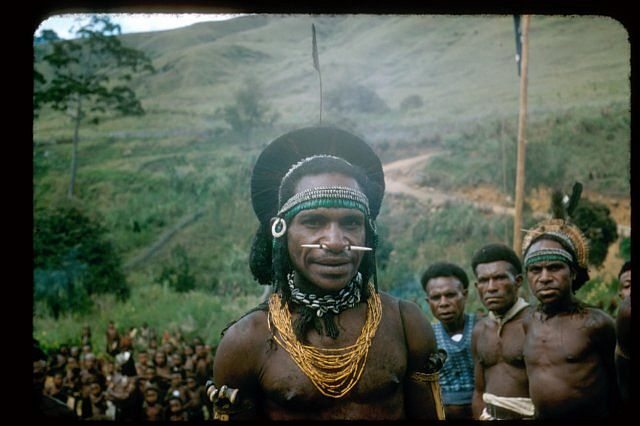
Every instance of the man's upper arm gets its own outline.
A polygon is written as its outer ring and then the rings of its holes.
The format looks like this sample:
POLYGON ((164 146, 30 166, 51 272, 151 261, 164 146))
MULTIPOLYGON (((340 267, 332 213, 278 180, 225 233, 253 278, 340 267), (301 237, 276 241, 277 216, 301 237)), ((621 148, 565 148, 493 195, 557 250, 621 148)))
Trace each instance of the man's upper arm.
POLYGON ((416 304, 400 299, 399 304, 407 345, 409 362, 408 367, 408 372, 417 371, 424 372, 428 356, 435 352, 437 348, 434 332, 425 315, 416 304))
POLYGON ((484 328, 482 319, 475 324, 472 334, 471 350, 474 362, 474 390, 472 400, 472 409, 474 418, 478 419, 484 407, 484 403, 482 397, 485 389, 484 374, 484 368, 480 358, 477 352, 477 348, 478 340, 482 334, 484 328))
POLYGON ((228 329, 217 347, 213 368, 213 378, 216 388, 220 389, 224 386, 233 390, 238 390, 235 402, 229 405, 228 409, 221 408, 217 410, 232 417, 241 418, 247 416, 251 417, 255 416, 256 398, 258 389, 259 353, 256 343, 259 332, 256 328, 256 317, 252 315, 243 318, 228 329))

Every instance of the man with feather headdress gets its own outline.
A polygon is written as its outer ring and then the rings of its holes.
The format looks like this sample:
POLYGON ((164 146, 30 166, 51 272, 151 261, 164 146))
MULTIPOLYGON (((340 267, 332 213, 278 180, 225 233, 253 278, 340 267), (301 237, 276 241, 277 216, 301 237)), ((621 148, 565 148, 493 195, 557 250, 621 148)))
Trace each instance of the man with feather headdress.
POLYGON ((603 418, 615 414, 618 398, 614 360, 616 337, 613 319, 603 311, 586 305, 576 297, 575 293, 589 278, 587 266, 588 252, 588 242, 579 228, 568 219, 577 204, 581 190, 580 184, 576 184, 567 208, 562 203, 562 197, 555 195, 552 200, 554 217, 539 223, 525 235, 523 242, 523 264, 531 290, 539 302, 536 308, 523 322, 525 337, 523 353, 529 381, 530 396, 535 407, 535 417, 540 419, 581 418, 603 418))

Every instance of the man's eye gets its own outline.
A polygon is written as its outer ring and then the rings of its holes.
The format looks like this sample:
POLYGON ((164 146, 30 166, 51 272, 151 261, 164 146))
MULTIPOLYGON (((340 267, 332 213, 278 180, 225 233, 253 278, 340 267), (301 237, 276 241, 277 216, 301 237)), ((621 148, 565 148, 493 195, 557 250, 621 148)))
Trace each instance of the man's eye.
POLYGON ((344 226, 350 227, 351 228, 355 228, 359 227, 363 225, 363 223, 362 219, 355 217, 357 218, 351 218, 347 219, 343 222, 344 226))
POLYGON ((319 218, 313 217, 308 217, 310 218, 305 218, 302 222, 303 225, 310 227, 317 227, 321 225, 323 223, 322 222, 319 218))

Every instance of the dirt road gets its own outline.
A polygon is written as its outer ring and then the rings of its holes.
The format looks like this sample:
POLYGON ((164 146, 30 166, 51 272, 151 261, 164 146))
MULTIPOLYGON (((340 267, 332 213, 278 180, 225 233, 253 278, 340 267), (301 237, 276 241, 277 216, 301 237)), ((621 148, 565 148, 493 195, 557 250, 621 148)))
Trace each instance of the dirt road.
MULTIPOLYGON (((476 201, 463 194, 444 192, 432 187, 422 186, 416 183, 416 176, 419 172, 419 168, 431 158, 441 153, 441 150, 434 149, 428 151, 421 155, 391 162, 384 165, 386 192, 390 193, 407 195, 413 197, 425 205, 439 206, 449 201, 457 201, 469 203, 480 210, 486 212, 492 212, 496 214, 503 214, 514 215, 515 211, 514 207, 510 205, 476 201)), ((630 236, 630 226, 623 224, 618 224, 618 233, 622 236, 630 236)), ((540 211, 533 215, 540 220, 549 217, 548 213, 540 211)))
POLYGON ((413 183, 416 173, 415 169, 432 157, 443 152, 439 150, 431 150, 421 155, 391 162, 383 166, 385 177, 386 193, 392 193, 410 195, 425 204, 436 206, 442 205, 448 201, 461 201, 470 203, 475 207, 483 211, 491 211, 497 214, 514 214, 514 208, 512 207, 480 202, 469 199, 459 194, 453 193, 447 193, 432 187, 419 186, 413 183))

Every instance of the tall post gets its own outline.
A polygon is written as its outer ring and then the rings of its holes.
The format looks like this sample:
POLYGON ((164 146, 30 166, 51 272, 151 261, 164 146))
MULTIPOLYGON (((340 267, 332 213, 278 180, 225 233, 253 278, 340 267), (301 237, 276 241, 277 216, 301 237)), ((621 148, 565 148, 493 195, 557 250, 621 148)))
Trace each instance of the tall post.
POLYGON ((522 43, 521 62, 520 85, 520 96, 518 126, 517 145, 517 163, 516 174, 515 197, 515 206, 513 237, 513 248, 516 253, 520 254, 522 250, 522 218, 525 178, 525 154, 526 142, 525 133, 527 109, 527 79, 528 57, 528 35, 530 15, 524 15, 522 25, 522 43))

